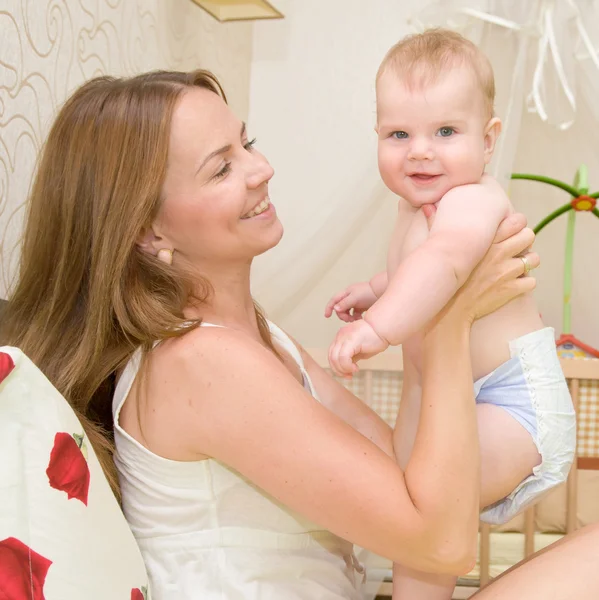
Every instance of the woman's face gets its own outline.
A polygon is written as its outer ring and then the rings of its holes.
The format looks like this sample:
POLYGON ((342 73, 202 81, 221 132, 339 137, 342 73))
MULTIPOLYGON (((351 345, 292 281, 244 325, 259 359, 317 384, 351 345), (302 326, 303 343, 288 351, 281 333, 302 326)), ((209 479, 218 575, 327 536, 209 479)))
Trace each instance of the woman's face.
POLYGON ((193 88, 183 94, 175 108, 172 120, 167 171, 163 192, 163 202, 153 227, 155 237, 154 249, 166 248, 174 251, 174 261, 204 270, 209 270, 248 261, 279 243, 283 230, 268 196, 268 182, 275 173, 265 157, 254 148, 246 133, 245 125, 238 120, 219 96, 203 88, 193 88))

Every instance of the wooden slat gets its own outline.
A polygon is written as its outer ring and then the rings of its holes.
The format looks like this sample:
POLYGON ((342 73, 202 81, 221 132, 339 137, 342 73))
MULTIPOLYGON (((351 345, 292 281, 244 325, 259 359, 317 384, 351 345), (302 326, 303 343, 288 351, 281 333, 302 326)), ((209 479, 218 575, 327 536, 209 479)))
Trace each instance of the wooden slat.
POLYGON ((565 376, 568 379, 599 379, 599 359, 559 359, 565 376))
POLYGON ((480 588, 490 582, 490 524, 481 521, 480 528, 479 554, 480 560, 479 559, 480 566, 480 588))
POLYGON ((524 555, 526 559, 535 552, 535 541, 534 537, 535 531, 535 521, 536 513, 535 506, 532 506, 525 511, 524 520, 524 555))
POLYGON ((577 464, 578 470, 599 470, 599 457, 578 457, 577 464))
MULTIPOLYGON (((567 482, 566 524, 566 533, 571 533, 577 529, 577 495, 578 481, 577 472, 578 468, 577 461, 575 459, 570 471, 567 482)), ((579 404, 579 379, 570 379, 568 382, 575 412, 578 416, 579 404)))

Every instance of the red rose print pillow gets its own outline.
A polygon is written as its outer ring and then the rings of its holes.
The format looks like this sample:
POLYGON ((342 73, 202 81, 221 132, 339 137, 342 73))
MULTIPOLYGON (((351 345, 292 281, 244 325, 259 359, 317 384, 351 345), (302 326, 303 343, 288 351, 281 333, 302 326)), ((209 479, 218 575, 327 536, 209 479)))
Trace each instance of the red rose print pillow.
POLYGON ((0 543, 0 600, 151 600, 147 577, 140 552, 118 504, 113 495, 79 421, 66 401, 27 357, 15 348, 1 347, 0 352, 0 456, 0 543))

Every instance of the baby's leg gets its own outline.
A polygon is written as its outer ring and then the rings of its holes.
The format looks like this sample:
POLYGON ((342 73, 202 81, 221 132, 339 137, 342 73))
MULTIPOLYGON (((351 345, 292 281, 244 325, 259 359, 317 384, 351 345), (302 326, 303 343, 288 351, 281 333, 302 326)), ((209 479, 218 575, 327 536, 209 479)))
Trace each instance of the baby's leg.
MULTIPOLYGON (((541 459, 530 433, 504 409, 490 404, 479 404, 477 408, 480 450, 481 454, 481 508, 492 504, 506 497, 516 486, 533 472, 533 468, 539 464, 541 459)), ((452 576, 422 573, 395 564, 393 568, 393 600, 451 600, 457 578, 452 576)), ((412 382, 403 381, 410 387, 403 390, 396 431, 398 459, 402 469, 406 467, 417 430, 420 408, 420 387, 412 382)))
MULTIPOLYGON (((565 481, 575 451, 576 439, 575 416, 567 387, 556 353, 553 329, 546 328, 517 339, 510 343, 512 359, 494 371, 479 387, 477 395, 477 408, 481 461, 481 507, 486 507, 481 516, 483 520, 496 523, 506 522, 540 497, 546 491, 565 481)), ((394 600, 414 599, 445 600, 450 599, 455 579, 413 573, 394 565, 394 600)), ((409 388, 402 396, 396 432, 398 458, 403 469, 407 463, 419 419, 420 392, 410 376, 409 388)))
POLYGON ((478 404, 477 409, 477 414, 481 460, 481 509, 497 502, 509 495, 519 484, 533 473, 533 469, 541 463, 541 457, 535 444, 529 432, 509 414, 502 408, 489 404, 478 404))
POLYGON ((477 382, 477 404, 482 464, 482 504, 486 507, 481 516, 481 520, 492 523, 504 523, 538 500, 544 493, 565 481, 574 458, 576 445, 576 420, 571 398, 557 355, 553 328, 544 328, 521 337, 510 342, 511 359, 499 367, 481 382, 477 382))

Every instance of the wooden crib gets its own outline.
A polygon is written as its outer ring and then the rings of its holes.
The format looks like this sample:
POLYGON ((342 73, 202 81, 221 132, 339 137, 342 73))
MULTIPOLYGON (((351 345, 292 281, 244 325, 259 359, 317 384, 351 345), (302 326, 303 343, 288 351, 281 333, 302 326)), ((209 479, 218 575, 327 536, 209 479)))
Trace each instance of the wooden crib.
MULTIPOLYGON (((571 470, 565 489, 565 522, 561 525, 541 524, 543 531, 538 532, 537 506, 532 507, 519 517, 518 525, 509 525, 497 529, 481 522, 480 530, 479 558, 475 569, 469 576, 460 579, 454 596, 455 600, 468 598, 500 572, 511 564, 493 564, 493 549, 510 536, 509 543, 521 545, 522 555, 509 561, 515 563, 573 530, 590 520, 599 522, 599 359, 562 359, 561 364, 569 385, 578 419, 578 439, 577 458, 571 470), (596 496, 597 510, 588 511, 582 517, 579 513, 579 499, 591 495, 596 496), (585 482, 579 476, 581 471, 594 471, 590 480, 585 472, 585 482)), ((360 373, 350 381, 339 380, 383 417, 392 426, 397 413, 401 393, 402 375, 402 353, 389 351, 360 363, 360 373)), ((391 564, 381 558, 381 566, 388 569, 388 573, 379 589, 377 598, 387 598, 391 596, 391 564)), ((328 368, 327 351, 322 349, 307 349, 321 366, 328 368)), ((551 491, 552 495, 564 495, 564 489, 551 491)))

